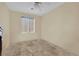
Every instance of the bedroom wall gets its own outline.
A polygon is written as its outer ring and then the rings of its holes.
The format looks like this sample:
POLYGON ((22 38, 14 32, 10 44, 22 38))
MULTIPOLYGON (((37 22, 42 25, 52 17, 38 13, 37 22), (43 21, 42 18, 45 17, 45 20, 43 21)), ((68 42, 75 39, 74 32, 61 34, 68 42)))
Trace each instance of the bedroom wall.
POLYGON ((64 5, 60 6, 60 7, 55 9, 49 13, 43 16, 42 19, 42 31, 41 29, 42 33, 41 31, 42 35, 42 38, 53 43, 54 44, 55 44, 69 51, 74 53, 79 54, 79 3, 64 3, 64 5))
POLYGON ((10 36, 10 32, 9 29, 10 31, 9 24, 9 11, 7 7, 4 3, 0 3, 0 25, 4 26, 3 27, 3 44, 2 42, 3 48, 2 48, 4 53, 5 50, 9 45, 10 38, 9 40, 10 36))
MULTIPOLYGON (((40 40, 41 29, 40 25, 41 26, 40 22, 41 24, 41 17, 35 16, 35 20, 36 24, 35 23, 36 28, 35 29, 35 33, 24 33, 24 35, 21 31, 21 26, 20 19, 21 21, 20 17, 22 16, 26 16, 31 14, 27 14, 19 12, 15 11, 17 12, 13 11, 10 11, 10 16, 11 14, 10 21, 10 27, 11 31, 10 34, 11 32, 11 37, 9 38, 11 38, 10 42, 12 43, 10 44, 15 43, 21 41, 30 40, 34 39, 38 39, 39 38, 40 40)), ((31 16, 33 16, 32 14, 31 16)))

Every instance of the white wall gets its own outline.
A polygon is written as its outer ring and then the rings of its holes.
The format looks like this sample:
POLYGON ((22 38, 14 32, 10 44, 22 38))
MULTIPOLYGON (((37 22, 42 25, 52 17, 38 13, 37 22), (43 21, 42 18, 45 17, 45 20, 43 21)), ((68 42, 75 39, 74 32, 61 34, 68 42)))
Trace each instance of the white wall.
POLYGON ((3 27, 3 44, 2 42, 3 49, 2 47, 4 53, 5 51, 5 50, 9 45, 9 44, 10 38, 9 40, 10 36, 10 32, 9 21, 10 19, 9 18, 10 14, 9 16, 9 11, 5 4, 4 3, 0 3, 0 25, 4 26, 3 27))
POLYGON ((21 31, 22 31, 21 27, 22 29, 21 25, 21 21, 19 20, 21 20, 21 16, 26 16, 30 14, 21 13, 21 12, 10 11, 10 26, 11 32, 10 30, 11 35, 10 39, 11 37, 10 43, 11 41, 11 44, 16 42, 28 40, 36 39, 40 39, 41 33, 41 23, 40 25, 41 21, 41 17, 36 16, 32 15, 29 16, 34 16, 35 18, 35 33, 26 33, 22 34, 21 31))
POLYGON ((79 3, 65 3, 65 4, 61 6, 58 8, 57 8, 46 15, 45 14, 42 18, 42 33, 41 31, 42 35, 42 38, 55 44, 65 49, 74 53, 79 54, 79 3))

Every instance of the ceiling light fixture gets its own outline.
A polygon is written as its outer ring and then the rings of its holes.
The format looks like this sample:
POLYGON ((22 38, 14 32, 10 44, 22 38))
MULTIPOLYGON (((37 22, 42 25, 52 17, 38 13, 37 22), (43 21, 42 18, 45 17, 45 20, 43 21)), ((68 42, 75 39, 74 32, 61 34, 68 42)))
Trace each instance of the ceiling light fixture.
POLYGON ((34 7, 31 8, 31 10, 37 9, 35 10, 41 10, 41 6, 42 2, 34 2, 33 5, 34 7))

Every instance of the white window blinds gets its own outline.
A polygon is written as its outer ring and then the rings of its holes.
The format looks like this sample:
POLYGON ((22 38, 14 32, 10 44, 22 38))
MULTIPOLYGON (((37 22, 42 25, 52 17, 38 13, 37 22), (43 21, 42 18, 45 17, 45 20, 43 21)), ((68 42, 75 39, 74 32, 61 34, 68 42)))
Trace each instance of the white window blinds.
POLYGON ((22 32, 35 32, 35 21, 34 17, 28 16, 22 16, 21 19, 22 28, 22 32))

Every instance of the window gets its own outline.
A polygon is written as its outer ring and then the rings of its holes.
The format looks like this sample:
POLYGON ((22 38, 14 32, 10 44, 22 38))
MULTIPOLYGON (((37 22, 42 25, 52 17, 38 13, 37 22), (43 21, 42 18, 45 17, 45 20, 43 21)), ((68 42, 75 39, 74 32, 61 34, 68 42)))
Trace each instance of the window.
POLYGON ((28 16, 22 16, 21 19, 22 28, 22 32, 35 32, 35 21, 34 17, 28 16))

